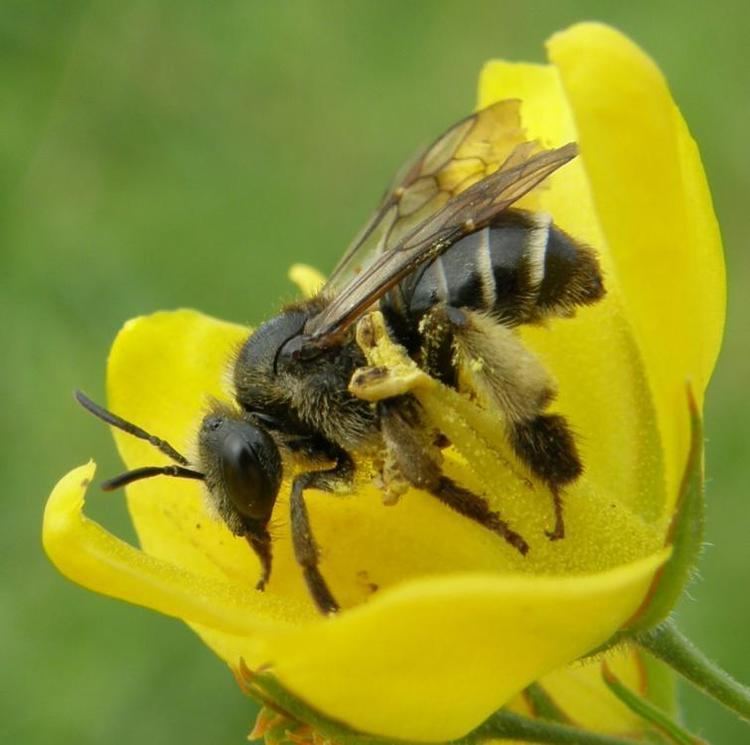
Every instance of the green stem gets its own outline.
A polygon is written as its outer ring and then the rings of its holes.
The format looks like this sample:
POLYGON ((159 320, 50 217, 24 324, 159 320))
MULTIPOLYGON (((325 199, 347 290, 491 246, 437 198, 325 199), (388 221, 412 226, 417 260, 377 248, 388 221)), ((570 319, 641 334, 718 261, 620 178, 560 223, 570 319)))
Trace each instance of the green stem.
POLYGON ((655 705, 626 686, 614 674, 606 663, 602 663, 602 678, 610 690, 621 702, 642 719, 648 722, 667 737, 669 741, 678 745, 705 745, 704 742, 681 727, 655 705))
POLYGON ((500 710, 494 714, 479 727, 453 745, 466 745, 491 739, 509 739, 522 742, 545 743, 560 745, 635 745, 639 741, 599 733, 555 722, 532 719, 504 710, 500 710))
POLYGON ((694 686, 722 704, 746 721, 750 721, 750 689, 735 680, 728 673, 706 657, 693 643, 677 630, 672 622, 666 621, 658 626, 637 636, 638 643, 681 675, 694 686))

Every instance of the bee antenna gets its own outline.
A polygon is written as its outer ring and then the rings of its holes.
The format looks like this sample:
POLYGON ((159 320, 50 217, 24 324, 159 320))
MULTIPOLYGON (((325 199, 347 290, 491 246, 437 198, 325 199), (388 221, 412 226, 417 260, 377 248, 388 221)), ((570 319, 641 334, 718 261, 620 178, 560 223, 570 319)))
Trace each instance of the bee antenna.
MULTIPOLYGON (((131 435, 148 442, 177 463, 183 466, 189 465, 189 460, 167 442, 151 434, 134 424, 125 420, 95 403, 80 390, 76 390, 74 394, 79 404, 96 417, 113 426, 131 435)), ((137 478, 145 478, 149 476, 141 476, 130 480, 137 480, 137 478)), ((118 478, 106 483, 112 483, 122 477, 118 478)), ((183 475, 169 473, 164 475, 183 475)), ((187 476, 194 479, 196 476, 187 476)), ((125 481, 122 485, 129 482, 125 481)))
POLYGON ((101 488, 105 491, 112 491, 128 485, 134 482, 160 475, 164 475, 173 477, 194 479, 199 480, 204 480, 204 474, 184 467, 173 465, 159 467, 155 466, 143 467, 131 470, 117 476, 102 483, 101 488))

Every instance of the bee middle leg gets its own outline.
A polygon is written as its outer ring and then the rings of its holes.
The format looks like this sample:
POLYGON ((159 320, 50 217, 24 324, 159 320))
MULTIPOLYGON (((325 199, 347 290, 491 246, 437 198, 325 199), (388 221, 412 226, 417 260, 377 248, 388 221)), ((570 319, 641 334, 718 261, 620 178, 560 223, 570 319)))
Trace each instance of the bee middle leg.
POLYGON ((291 529, 292 541, 296 560, 301 566, 305 580, 311 595, 319 611, 324 614, 333 614, 339 610, 339 606, 319 569, 319 549, 312 532, 304 494, 305 489, 316 489, 332 492, 351 484, 354 473, 354 465, 352 459, 343 451, 339 451, 336 456, 336 464, 332 469, 302 473, 294 479, 290 499, 291 529))
POLYGON ((413 397, 405 395, 381 401, 378 405, 382 432, 385 443, 394 457, 403 477, 414 487, 427 491, 456 512, 476 522, 495 533, 524 555, 528 552, 528 545, 521 535, 510 528, 507 522, 491 509, 486 499, 462 487, 443 474, 438 461, 429 451, 434 448, 423 435, 424 431, 419 418, 419 405, 413 397))
POLYGON ((468 379, 469 387, 483 399, 496 405, 504 414, 509 443, 517 456, 549 488, 553 502, 555 525, 546 535, 552 540, 562 539, 565 534, 561 489, 579 477, 583 469, 573 435, 564 416, 543 412, 556 395, 554 383, 537 358, 522 343, 512 329, 503 325, 489 314, 442 305, 437 305, 424 317, 421 327, 423 344, 420 352, 422 366, 432 375, 455 387, 459 387, 458 375, 468 379))

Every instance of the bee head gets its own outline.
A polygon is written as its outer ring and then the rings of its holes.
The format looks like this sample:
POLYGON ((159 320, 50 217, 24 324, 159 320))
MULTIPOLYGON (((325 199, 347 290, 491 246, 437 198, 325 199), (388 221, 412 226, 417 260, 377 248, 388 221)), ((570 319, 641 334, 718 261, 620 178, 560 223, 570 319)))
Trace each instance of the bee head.
POLYGON ((147 441, 174 462, 170 465, 142 467, 125 472, 103 483, 102 488, 107 491, 114 490, 140 480, 157 476, 165 476, 194 479, 204 481, 217 511, 235 535, 258 535, 263 533, 270 517, 280 487, 282 472, 281 459, 277 446, 268 432, 227 407, 215 404, 212 411, 204 417, 198 437, 199 469, 193 468, 189 460, 166 441, 94 403, 80 391, 76 391, 75 397, 81 405, 96 417, 133 436, 147 441))
POLYGON ((204 418, 199 432, 198 447, 200 463, 206 485, 217 510, 234 534, 241 535, 255 532, 267 524, 271 516, 281 483, 282 469, 281 457, 275 442, 268 432, 232 409, 218 405, 204 418))

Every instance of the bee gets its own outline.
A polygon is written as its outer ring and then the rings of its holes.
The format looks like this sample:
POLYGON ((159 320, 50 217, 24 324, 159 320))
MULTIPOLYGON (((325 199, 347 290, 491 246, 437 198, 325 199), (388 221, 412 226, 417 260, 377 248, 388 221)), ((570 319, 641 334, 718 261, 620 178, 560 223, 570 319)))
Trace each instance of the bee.
POLYGON ((357 453, 387 453, 406 483, 426 491, 453 510, 493 532, 523 555, 528 551, 527 541, 493 510, 487 500, 446 476, 440 467, 439 448, 446 443, 428 444, 419 403, 406 393, 372 403, 353 396, 348 387, 354 373, 368 364, 355 338, 355 326, 370 310, 381 310, 390 334, 427 373, 501 411, 507 440, 516 456, 551 492, 556 524, 547 534, 553 541, 564 537, 562 489, 580 477, 583 467, 570 427, 563 415, 546 412, 555 395, 555 383, 536 357, 520 342, 517 327, 573 315, 577 308, 598 302, 605 292, 596 253, 558 228, 547 215, 518 209, 512 205, 578 154, 574 142, 551 150, 525 140, 520 125, 519 101, 502 101, 477 112, 451 127, 408 166, 316 296, 290 305, 251 333, 232 361, 234 404, 212 403, 197 433, 197 459, 192 464, 169 444, 76 393, 81 404, 105 422, 148 441, 173 461, 172 465, 134 469, 103 484, 109 490, 158 475, 201 480, 217 512, 235 535, 244 537, 260 560, 261 572, 256 588, 263 591, 272 573, 272 545, 269 524, 282 481, 284 456, 304 458, 312 466, 293 478, 289 503, 293 550, 316 607, 326 615, 340 608, 319 567, 319 549, 312 531, 305 499, 307 489, 342 492, 352 489, 357 453))

